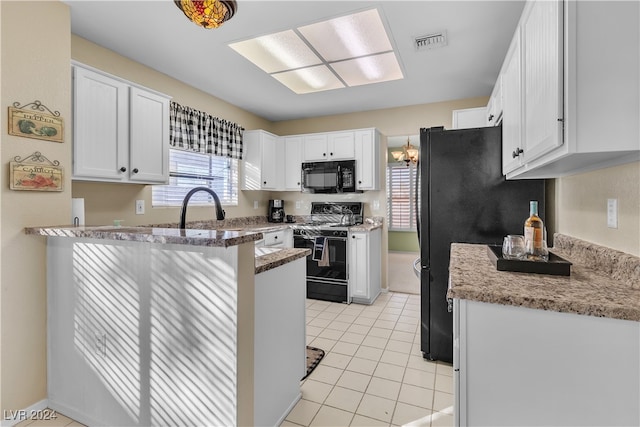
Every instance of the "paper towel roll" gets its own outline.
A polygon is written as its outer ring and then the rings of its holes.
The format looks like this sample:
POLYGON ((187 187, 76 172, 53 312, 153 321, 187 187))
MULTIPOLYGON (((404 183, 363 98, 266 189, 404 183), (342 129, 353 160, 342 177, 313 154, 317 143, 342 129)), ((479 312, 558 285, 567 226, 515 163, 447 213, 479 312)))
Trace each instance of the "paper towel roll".
POLYGON ((72 209, 71 224, 76 225, 85 225, 85 217, 84 198, 72 198, 72 209))

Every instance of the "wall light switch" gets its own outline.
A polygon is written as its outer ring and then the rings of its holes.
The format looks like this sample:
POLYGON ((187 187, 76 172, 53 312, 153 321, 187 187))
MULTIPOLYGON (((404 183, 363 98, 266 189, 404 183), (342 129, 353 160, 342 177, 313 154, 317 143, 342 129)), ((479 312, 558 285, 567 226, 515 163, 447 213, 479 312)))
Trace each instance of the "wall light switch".
POLYGON ((136 209, 136 214, 139 215, 145 214, 145 201, 143 200, 136 200, 135 211, 136 209))
POLYGON ((253 201, 253 207, 254 209, 258 209, 259 207, 259 203, 256 199, 256 201, 253 201))
POLYGON ((617 199, 607 199, 607 227, 617 229, 618 227, 618 218, 617 199))
POLYGON ((380 209, 380 207, 379 200, 375 200, 374 199, 373 204, 372 210, 376 211, 380 209))

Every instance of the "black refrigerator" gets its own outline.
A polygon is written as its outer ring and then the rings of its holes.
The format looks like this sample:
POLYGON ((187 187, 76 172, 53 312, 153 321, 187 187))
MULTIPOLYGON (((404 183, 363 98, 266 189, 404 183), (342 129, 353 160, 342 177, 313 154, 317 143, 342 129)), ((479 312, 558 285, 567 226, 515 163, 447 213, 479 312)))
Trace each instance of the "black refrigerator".
POLYGON ((453 317, 446 297, 451 243, 502 244, 503 237, 508 234, 523 234, 523 225, 529 214, 529 200, 537 200, 539 204, 539 214, 544 221, 545 188, 544 180, 506 180, 502 172, 502 127, 494 127, 454 130, 445 130, 441 127, 420 129, 417 198, 417 223, 421 262, 421 350, 425 359, 453 362, 453 317))

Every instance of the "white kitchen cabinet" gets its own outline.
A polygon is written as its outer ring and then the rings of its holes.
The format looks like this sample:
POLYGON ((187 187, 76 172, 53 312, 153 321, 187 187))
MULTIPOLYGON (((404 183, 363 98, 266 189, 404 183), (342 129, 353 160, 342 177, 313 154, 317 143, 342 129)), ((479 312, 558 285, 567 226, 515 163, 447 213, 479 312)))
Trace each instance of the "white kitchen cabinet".
POLYGON ((242 190, 281 190, 284 186, 284 169, 281 162, 284 160, 284 145, 280 143, 277 136, 268 132, 261 130, 253 130, 251 131, 245 131, 243 135, 243 150, 245 154, 243 159, 244 169, 244 176, 242 190))
POLYGON ((304 161, 322 161, 345 160, 353 159, 355 156, 355 136, 353 131, 336 132, 312 134, 304 135, 303 150, 303 157, 304 161))
POLYGON ((285 157, 284 171, 285 175, 284 182, 284 189, 290 191, 301 191, 301 173, 303 136, 288 136, 283 138, 285 157))
MULTIPOLYGON (((638 2, 552 2, 539 0, 527 2, 518 28, 522 36, 522 154, 517 167, 507 173, 507 179, 526 178, 553 178, 640 160, 640 104, 638 94, 640 90, 640 65, 638 60, 640 16, 638 2)), ((504 115, 509 113, 505 91, 504 115)))
POLYGON ((512 41, 506 57, 501 76, 502 86, 503 107, 502 122, 502 166, 503 174, 506 174, 521 166, 523 157, 522 122, 522 93, 520 33, 517 29, 516 33, 512 41))
POLYGON ((486 121, 486 107, 479 107, 475 108, 453 110, 452 115, 452 129, 463 129, 483 127, 487 126, 486 121))
POLYGON ((379 190, 380 186, 380 133, 375 129, 363 129, 355 131, 355 148, 356 170, 356 190, 379 190))
POLYGON ((289 228, 285 229, 267 232, 263 232, 263 242, 262 246, 269 247, 293 248, 293 230, 289 228))
POLYGON ((380 293, 381 289, 381 228, 368 231, 360 231, 350 232, 349 240, 349 252, 348 256, 349 270, 349 285, 352 302, 366 304, 372 304, 380 293))
POLYGON ((525 9, 520 27, 522 56, 522 85, 523 95, 522 99, 524 135, 523 163, 532 160, 563 144, 562 126, 563 122, 563 58, 562 33, 563 3, 558 1, 537 0, 530 3, 525 9))
POLYGON ((486 108, 486 126, 496 126, 500 124, 502 120, 503 106, 503 95, 502 88, 503 84, 502 79, 502 75, 499 75, 493 90, 486 108))
POLYGON ((465 300, 455 299, 453 304, 454 312, 454 426, 571 425, 640 425, 640 413, 638 406, 640 397, 640 322, 550 311, 465 300))
POLYGON ((73 98, 74 104, 73 179, 78 180, 154 184, 165 184, 168 180, 169 130, 169 97, 91 68, 75 64, 73 68, 74 86, 73 98))

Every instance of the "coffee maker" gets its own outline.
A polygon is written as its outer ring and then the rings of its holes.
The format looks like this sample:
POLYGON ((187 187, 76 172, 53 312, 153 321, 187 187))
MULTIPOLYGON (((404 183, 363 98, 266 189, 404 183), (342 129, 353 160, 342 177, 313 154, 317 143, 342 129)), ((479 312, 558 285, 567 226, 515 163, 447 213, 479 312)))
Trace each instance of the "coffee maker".
POLYGON ((277 199, 269 200, 268 215, 268 222, 283 222, 285 217, 284 204, 283 200, 277 199))

